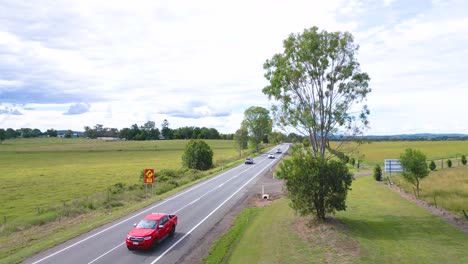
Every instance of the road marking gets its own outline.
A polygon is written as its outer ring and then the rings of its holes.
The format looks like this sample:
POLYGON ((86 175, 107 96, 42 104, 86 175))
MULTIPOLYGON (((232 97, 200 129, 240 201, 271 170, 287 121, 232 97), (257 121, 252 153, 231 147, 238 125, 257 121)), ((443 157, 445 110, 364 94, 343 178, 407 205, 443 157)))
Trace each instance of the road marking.
POLYGON ((124 243, 126 242, 122 243, 116 246, 110 250, 103 254, 97 258, 88 263, 89 264, 93 263, 94 262, 103 257, 117 248, 124 244, 126 244, 124 243))
POLYGON ((152 262, 150 264, 154 264, 167 254, 170 251, 185 238, 189 235, 199 226, 205 221, 220 208, 235 195, 254 179, 257 177, 267 169, 272 162, 269 164, 258 173, 243 185, 235 192, 225 200, 217 207, 212 211, 203 219, 196 225, 191 229, 181 238, 177 241, 152 262))

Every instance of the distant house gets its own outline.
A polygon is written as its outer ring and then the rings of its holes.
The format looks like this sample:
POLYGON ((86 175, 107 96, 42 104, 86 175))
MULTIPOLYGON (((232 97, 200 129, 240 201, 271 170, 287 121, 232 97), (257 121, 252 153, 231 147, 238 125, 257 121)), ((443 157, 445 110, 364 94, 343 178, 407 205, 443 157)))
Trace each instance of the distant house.
POLYGON ((108 141, 115 141, 122 140, 121 138, 115 137, 97 137, 97 139, 108 141))

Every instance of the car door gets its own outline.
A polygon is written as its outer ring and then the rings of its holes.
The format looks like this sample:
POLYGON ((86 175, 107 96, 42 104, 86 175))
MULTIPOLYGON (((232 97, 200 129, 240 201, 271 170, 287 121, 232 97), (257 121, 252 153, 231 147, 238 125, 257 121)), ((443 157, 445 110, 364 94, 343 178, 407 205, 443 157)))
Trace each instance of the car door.
POLYGON ((160 226, 161 230, 160 233, 162 236, 166 236, 169 233, 170 229, 170 222, 168 218, 168 216, 164 216, 161 220, 160 222, 160 226))

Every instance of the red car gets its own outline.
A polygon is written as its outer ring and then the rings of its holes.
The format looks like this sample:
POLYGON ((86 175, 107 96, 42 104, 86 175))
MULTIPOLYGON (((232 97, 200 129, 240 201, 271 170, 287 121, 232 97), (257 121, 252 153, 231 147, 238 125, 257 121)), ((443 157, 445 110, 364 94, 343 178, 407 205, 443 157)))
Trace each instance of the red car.
POLYGON ((178 219, 176 215, 172 215, 163 213, 153 213, 144 217, 139 223, 134 225, 135 227, 131 230, 127 236, 126 241, 127 248, 130 250, 137 249, 144 249, 151 248, 155 247, 158 243, 170 236, 174 235, 178 219))

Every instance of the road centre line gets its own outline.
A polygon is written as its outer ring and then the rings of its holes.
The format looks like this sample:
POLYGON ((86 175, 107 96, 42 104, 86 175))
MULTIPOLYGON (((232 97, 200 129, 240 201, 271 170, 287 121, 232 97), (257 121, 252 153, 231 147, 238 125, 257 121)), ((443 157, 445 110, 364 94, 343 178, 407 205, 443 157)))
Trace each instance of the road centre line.
POLYGON ((120 225, 140 215, 152 210, 158 206, 159 206, 168 202, 180 196, 198 188, 214 180, 219 178, 223 175, 227 173, 229 171, 227 171, 220 174, 219 175, 197 185, 185 191, 159 203, 139 213, 125 219, 99 232, 81 240, 76 242, 71 245, 64 248, 58 251, 44 257, 32 263, 32 264, 36 264, 41 262, 49 258, 67 250, 92 238, 103 233, 120 225))
POLYGON ((191 229, 181 238, 177 241, 152 262, 150 264, 154 264, 158 261, 164 256, 178 244, 185 238, 189 235, 199 226, 205 221, 220 208, 235 195, 241 190, 248 184, 262 173, 268 168, 270 168, 271 163, 274 163, 272 162, 269 164, 258 173, 233 193, 233 194, 226 199, 217 207, 212 211, 203 219, 196 225, 191 229))
POLYGON ((120 244, 111 249, 97 258, 93 260, 90 262, 87 263, 90 264, 98 260, 108 254, 122 245, 126 243, 124 242, 120 244))

